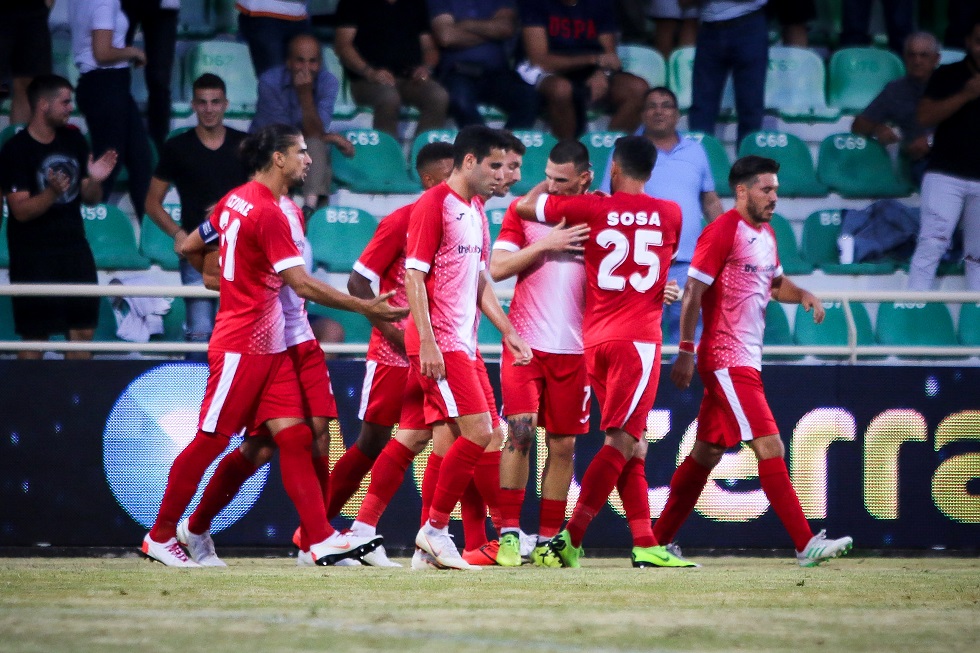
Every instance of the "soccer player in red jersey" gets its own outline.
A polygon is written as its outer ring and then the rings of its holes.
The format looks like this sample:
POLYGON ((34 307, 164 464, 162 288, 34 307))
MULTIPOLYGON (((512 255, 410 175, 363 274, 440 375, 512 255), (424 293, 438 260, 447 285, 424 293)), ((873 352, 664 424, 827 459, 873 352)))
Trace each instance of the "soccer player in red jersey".
MULTIPOLYGON (((540 523, 536 545, 530 556, 532 563, 541 566, 561 566, 546 543, 560 531, 565 518, 567 497, 572 476, 575 436, 588 432, 591 394, 583 356, 582 325, 585 302, 585 269, 581 254, 590 227, 584 224, 566 228, 521 220, 515 211, 516 199, 508 208, 491 258, 490 273, 495 282, 518 274, 509 316, 518 332, 532 348, 533 358, 529 366, 514 366, 506 349, 501 364, 501 384, 504 410, 508 424, 508 438, 500 460, 502 528, 498 561, 520 560, 520 517, 529 471, 529 454, 539 422, 546 430, 548 461, 542 477, 540 523)), ((546 165, 547 193, 557 195, 582 195, 593 181, 587 148, 576 140, 565 140, 553 147, 546 165)))
MULTIPOLYGON (((328 523, 310 451, 313 435, 305 421, 296 371, 286 351, 283 308, 278 294, 284 282, 301 297, 372 317, 391 320, 400 319, 406 311, 389 306, 384 295, 371 302, 351 297, 309 276, 278 202, 290 186, 302 181, 311 162, 301 133, 293 127, 272 125, 250 136, 243 144, 242 153, 248 168, 257 171, 254 180, 230 192, 218 205, 209 222, 221 232, 221 302, 209 348, 210 371, 197 434, 173 463, 155 525, 143 540, 142 553, 169 566, 200 566, 187 558, 176 539, 177 523, 193 496, 206 469, 243 427, 255 433, 263 426, 279 446, 283 483, 311 540, 311 552, 316 564, 330 564, 345 558, 359 556, 380 544, 381 538, 368 539, 335 532, 328 523)), ((187 248, 199 245, 200 235, 191 234, 187 248)))
POLYGON ((427 520, 416 536, 416 545, 443 566, 462 569, 478 568, 464 561, 448 533, 449 514, 472 479, 477 464, 491 438, 491 417, 477 356, 478 310, 482 309, 502 331, 505 345, 514 351, 516 361, 529 361, 530 351, 498 307, 500 322, 491 313, 484 298, 492 294, 485 273, 489 254, 489 234, 482 202, 503 180, 503 167, 510 140, 498 131, 481 126, 470 126, 460 131, 454 144, 454 169, 447 181, 425 192, 410 216, 406 266, 406 287, 411 314, 404 338, 412 367, 423 389, 425 421, 433 427, 434 453, 444 455, 427 520))
POLYGON ((770 299, 802 305, 819 324, 826 314, 820 300, 783 275, 771 222, 777 199, 779 163, 766 157, 748 156, 734 162, 728 180, 736 198, 736 207, 718 217, 699 236, 682 301, 680 353, 671 370, 671 380, 680 389, 689 387, 695 368, 694 334, 699 312, 703 319, 703 334, 697 349, 697 369, 705 388, 699 413, 696 441, 691 452, 672 476, 668 501, 653 532, 660 542, 670 542, 695 505, 712 471, 726 450, 743 442, 757 455, 761 487, 792 538, 800 566, 811 566, 846 553, 852 546, 852 538, 827 539, 824 531, 813 535, 791 482, 784 459, 785 449, 764 393, 760 372, 766 307, 770 299))
POLYGON ((659 545, 652 534, 645 467, 646 443, 643 432, 656 395, 661 357, 661 316, 667 271, 678 246, 682 214, 677 203, 649 197, 642 191, 657 158, 654 144, 642 137, 628 136, 617 140, 612 159, 611 196, 587 195, 564 197, 545 193, 548 182, 542 182, 516 204, 521 218, 557 223, 564 219, 570 224, 587 224, 591 227, 584 254, 587 281, 583 335, 588 376, 601 411, 600 427, 606 432, 604 445, 590 464, 582 480, 580 496, 566 528, 552 539, 549 545, 565 567, 580 567, 581 545, 586 528, 616 487, 622 498, 633 537, 633 566, 691 566, 659 545))

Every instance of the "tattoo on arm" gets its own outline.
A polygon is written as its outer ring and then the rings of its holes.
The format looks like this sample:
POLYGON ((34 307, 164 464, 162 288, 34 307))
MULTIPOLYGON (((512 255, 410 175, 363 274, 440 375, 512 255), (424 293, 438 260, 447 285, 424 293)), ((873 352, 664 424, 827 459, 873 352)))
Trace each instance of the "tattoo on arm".
POLYGON ((531 446, 534 441, 535 433, 532 417, 528 416, 524 416, 514 419, 508 419, 509 433, 507 441, 507 449, 512 452, 516 452, 525 457, 527 457, 531 446))

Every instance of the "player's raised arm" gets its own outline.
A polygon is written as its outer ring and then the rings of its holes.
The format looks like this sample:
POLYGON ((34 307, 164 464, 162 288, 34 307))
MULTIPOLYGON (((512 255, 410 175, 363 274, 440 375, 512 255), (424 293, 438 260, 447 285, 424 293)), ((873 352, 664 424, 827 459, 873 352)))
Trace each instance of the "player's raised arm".
POLYGON ((693 377, 695 363, 694 339, 703 296, 709 285, 699 280, 689 277, 684 290, 682 304, 680 322, 680 352, 672 367, 671 374, 671 379, 675 386, 682 390, 688 388, 693 377))
POLYGON ((589 234, 589 226, 584 224, 567 227, 564 218, 543 238, 517 251, 510 251, 496 247, 490 262, 490 275, 493 281, 500 281, 516 275, 534 264, 541 256, 550 252, 562 252, 576 254, 584 253, 584 243, 589 234))
POLYGON ((522 219, 527 220, 537 220, 536 209, 539 198, 546 193, 549 181, 545 180, 536 185, 522 198, 515 204, 515 210, 522 219))

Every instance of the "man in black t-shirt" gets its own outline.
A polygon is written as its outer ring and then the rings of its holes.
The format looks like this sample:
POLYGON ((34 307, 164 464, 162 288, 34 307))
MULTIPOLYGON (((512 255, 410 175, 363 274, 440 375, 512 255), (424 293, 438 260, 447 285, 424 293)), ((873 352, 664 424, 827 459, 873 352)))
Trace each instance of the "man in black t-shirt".
MULTIPOLYGON (((96 267, 91 249, 87 241, 80 211, 81 203, 96 204, 102 199, 102 184, 116 164, 117 153, 109 149, 97 160, 93 160, 88 145, 80 132, 67 123, 73 108, 72 86, 66 79, 53 75, 38 75, 28 86, 27 93, 32 115, 27 127, 12 137, 0 150, 0 188, 10 209, 7 230, 10 264, 10 282, 15 283, 97 283, 96 267)), ((52 334, 64 333, 72 341, 93 339, 99 311, 99 298, 15 297, 12 301, 15 331, 25 340, 48 340, 52 334)), ((20 351, 18 358, 41 359, 41 351, 20 351)), ((65 358, 90 358, 90 352, 69 352, 65 358)))
POLYGON ((921 185, 921 224, 917 245, 910 264, 908 290, 933 290, 938 263, 950 244, 957 224, 962 224, 964 257, 967 288, 980 291, 980 35, 980 11, 972 21, 965 41, 966 56, 962 61, 939 67, 931 77, 919 106, 917 116, 922 125, 936 126, 930 159, 921 185))
MULTIPOLYGON (((174 240, 174 250, 178 253, 185 238, 209 217, 208 210, 233 188, 246 183, 248 176, 238 154, 240 144, 247 134, 224 125, 223 121, 228 105, 223 79, 207 72, 194 81, 192 103, 198 122, 195 128, 171 137, 164 144, 158 166, 152 178, 146 202, 147 216, 174 240), (180 200, 178 222, 162 205, 171 185, 176 187, 180 200)), ((218 300, 185 298, 187 322, 186 340, 193 342, 209 342, 218 300)), ((180 262, 181 281, 185 285, 203 285, 202 276, 183 258, 180 262)))
POLYGON ((449 101, 448 92, 432 77, 440 56, 430 30, 425 0, 340 0, 336 14, 335 50, 350 79, 353 98, 357 103, 373 107, 374 128, 398 137, 397 129, 401 104, 407 104, 419 108, 417 133, 444 127, 449 101))

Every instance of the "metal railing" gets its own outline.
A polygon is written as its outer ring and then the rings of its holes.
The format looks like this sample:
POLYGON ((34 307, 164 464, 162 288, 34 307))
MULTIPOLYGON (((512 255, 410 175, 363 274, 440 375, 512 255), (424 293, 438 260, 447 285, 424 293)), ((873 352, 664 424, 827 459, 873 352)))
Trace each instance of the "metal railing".
MULTIPOLYGON (((855 302, 880 303, 980 303, 980 292, 845 291, 825 290, 813 293, 823 301, 838 301, 842 303, 848 329, 848 344, 839 346, 795 345, 765 346, 765 355, 803 355, 847 357, 852 363, 862 356, 902 356, 948 358, 963 358, 980 356, 980 346, 926 346, 858 345, 856 325, 850 303, 855 302)), ((58 284, 0 284, 0 296, 151 297, 218 298, 217 292, 194 286, 162 285, 157 286, 116 284, 100 285, 58 284)), ((138 343, 134 342, 0 341, 0 351, 88 351, 96 353, 122 353, 135 352, 155 354, 203 352, 207 350, 207 343, 167 342, 138 343)), ((341 343, 323 343, 322 348, 326 353, 364 355, 368 344, 341 343)), ((486 354, 498 356, 501 352, 501 344, 481 344, 480 349, 486 354)), ((514 291, 510 289, 497 289, 500 299, 510 299, 514 291)), ((663 346, 663 354, 670 355, 677 354, 677 346, 668 344, 663 346)))

